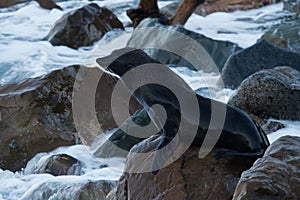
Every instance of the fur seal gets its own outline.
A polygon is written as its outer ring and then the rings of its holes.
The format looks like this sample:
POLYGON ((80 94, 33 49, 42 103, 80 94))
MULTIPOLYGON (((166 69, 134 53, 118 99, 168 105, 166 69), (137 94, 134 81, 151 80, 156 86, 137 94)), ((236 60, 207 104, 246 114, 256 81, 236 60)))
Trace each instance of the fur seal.
MULTIPOLYGON (((193 90, 186 86, 187 85, 180 77, 167 67, 162 67, 161 72, 172 76, 167 79, 175 84, 178 89, 187 91, 196 95, 200 111, 200 119, 197 124, 198 130, 193 142, 192 145, 201 146, 208 130, 212 113, 212 104, 216 108, 224 106, 226 107, 226 113, 225 122, 222 127, 221 134, 217 142, 212 151, 217 159, 227 156, 238 156, 261 157, 266 149, 269 145, 269 142, 263 130, 256 125, 246 113, 232 106, 207 98, 195 93, 193 90)), ((180 109, 180 105, 175 95, 167 88, 161 85, 154 84, 150 83, 139 88, 134 93, 134 97, 146 108, 156 104, 159 104, 164 107, 167 113, 167 118, 162 131, 163 136, 158 148, 162 147, 169 143, 174 137, 177 132, 181 117, 180 109)), ((122 76, 127 72, 140 65, 151 63, 157 64, 159 62, 151 58, 141 50, 129 48, 125 48, 123 49, 114 51, 112 54, 106 57, 96 59, 99 65, 116 74, 122 79, 122 76)), ((132 90, 130 81, 128 82, 124 82, 127 87, 132 90)), ((151 77, 151 74, 146 75, 151 77)))

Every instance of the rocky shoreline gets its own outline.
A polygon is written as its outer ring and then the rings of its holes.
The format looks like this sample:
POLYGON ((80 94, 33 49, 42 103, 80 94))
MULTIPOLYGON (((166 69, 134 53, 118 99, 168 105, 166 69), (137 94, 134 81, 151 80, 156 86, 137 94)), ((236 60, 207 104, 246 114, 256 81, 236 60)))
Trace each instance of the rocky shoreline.
MULTIPOLYGON (((139 158, 137 154, 155 151, 161 137, 155 133, 140 133, 154 135, 146 139, 132 136, 126 133, 136 129, 135 123, 145 127, 151 120, 146 107, 140 104, 139 99, 132 97, 129 102, 121 98, 121 107, 129 107, 129 118, 118 127, 115 114, 111 108, 114 89, 120 78, 98 67, 91 68, 79 65, 72 65, 52 72, 46 75, 17 83, 0 86, 0 111, 1 115, 0 126, 0 169, 20 172, 39 153, 51 151, 59 147, 80 144, 85 144, 96 148, 94 157, 126 157, 125 170, 119 181, 111 180, 100 180, 88 182, 84 185, 75 185, 77 192, 71 197, 77 199, 165 199, 298 199, 300 195, 299 191, 300 149, 300 137, 284 136, 270 145, 261 158, 237 156, 230 156, 215 160, 213 151, 203 158, 198 157, 199 147, 191 146, 180 158, 161 170, 156 174, 150 172, 138 173, 131 172, 139 158), (102 76, 95 88, 95 114, 99 124, 78 124, 77 117, 74 113, 74 96, 86 77, 100 75, 102 76), (105 132, 110 131, 111 135, 104 141, 97 141, 98 130, 105 132)), ((119 66, 144 64, 145 59, 155 59, 159 63, 173 67, 185 67, 196 70, 192 63, 176 54, 160 50, 174 42, 170 36, 165 34, 161 29, 178 32, 193 39, 196 45, 201 45, 214 63, 214 70, 218 70, 220 74, 219 87, 223 86, 237 90, 227 103, 240 109, 251 117, 266 135, 285 127, 275 120, 300 120, 300 57, 298 37, 300 4, 292 0, 284 0, 284 9, 297 13, 290 18, 283 19, 283 24, 272 27, 252 46, 244 49, 233 43, 215 40, 177 26, 164 26, 155 19, 146 19, 139 24, 129 40, 127 46, 142 49, 152 58, 138 55, 118 60, 119 66), (156 49, 143 49, 154 44, 156 49), (153 34, 151 27, 159 30, 153 34)), ((124 32, 124 26, 110 10, 93 3, 66 14, 53 26, 46 39, 53 45, 63 45, 75 49, 90 45, 99 40, 108 32, 117 29, 124 32)), ((54 176, 76 176, 82 174, 83 162, 67 154, 53 155, 43 162, 42 167, 25 172, 31 174, 50 174, 54 176)), ((34 192, 42 191, 44 198, 50 198, 53 193, 66 186, 61 183, 46 183, 34 192)), ((271 3, 267 0, 262 4, 255 3, 250 8, 247 1, 237 1, 220 11, 232 11, 232 9, 243 9, 236 5, 244 5, 244 9, 255 8, 271 3)), ((214 6, 214 2, 203 5, 207 11, 199 8, 197 12, 204 15, 217 11, 207 6, 214 6)), ((193 45, 182 47, 188 53, 192 52, 193 45)), ((196 62, 201 62, 202 57, 198 55, 196 62)), ((141 168, 150 162, 140 163, 141 168)), ((108 167, 104 164, 99 169, 108 167)), ((123 94, 130 93, 124 89, 123 94)), ((88 110, 88 106, 80 108, 88 110)))

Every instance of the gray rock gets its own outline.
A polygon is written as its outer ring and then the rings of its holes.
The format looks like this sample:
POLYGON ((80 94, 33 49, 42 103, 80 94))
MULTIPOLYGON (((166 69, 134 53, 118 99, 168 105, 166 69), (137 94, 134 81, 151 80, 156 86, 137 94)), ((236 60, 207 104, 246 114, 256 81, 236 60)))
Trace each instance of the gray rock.
POLYGON ((271 43, 285 49, 299 53, 300 53, 300 39, 299 35, 300 27, 300 18, 297 16, 290 16, 292 17, 287 17, 279 24, 273 26, 267 30, 262 37, 263 38, 267 40, 271 43))
POLYGON ((237 88, 242 81, 252 74, 259 71, 263 69, 268 69, 273 68, 279 66, 289 66, 294 68, 300 70, 300 54, 281 48, 275 46, 263 39, 252 46, 237 53, 230 57, 227 61, 222 71, 221 80, 226 87, 233 88, 237 88))
POLYGON ((79 9, 70 12, 66 14, 60 19, 55 23, 53 27, 45 38, 47 40, 53 45, 64 45, 76 49, 82 46, 90 46, 95 42, 99 40, 108 32, 114 29, 124 29, 123 25, 118 19, 111 11, 106 8, 100 8, 96 3, 91 3, 79 9))
POLYGON ((160 24, 157 19, 144 19, 135 30, 128 42, 127 46, 137 48, 143 49, 149 56, 163 64, 171 64, 188 67, 194 70, 199 68, 188 62, 186 57, 191 56, 194 61, 205 71, 212 72, 210 65, 216 66, 220 72, 229 56, 242 49, 237 45, 227 41, 217 41, 200 34, 190 31, 178 26, 165 26, 160 24), (163 51, 164 47, 179 49, 181 53, 186 56, 182 57, 171 52, 163 51), (205 51, 201 50, 200 54, 192 48, 196 47, 193 42, 200 44, 205 51), (183 35, 191 39, 189 41, 181 35, 183 35), (214 61, 215 65, 210 62, 210 58, 214 61), (150 28, 157 28, 154 30, 150 28), (151 27, 148 29, 147 31, 147 27, 151 27), (151 49, 148 47, 154 47, 151 49), (176 34, 176 32, 181 34, 176 34))
POLYGON ((259 199, 272 200, 278 200, 299 199, 300 195, 300 137, 284 136, 273 143, 267 150, 263 158, 258 159, 250 169, 244 172, 243 172, 235 191, 233 199, 236 200, 255 200, 259 199))
POLYGON ((84 200, 106 200, 106 196, 116 185, 118 181, 102 180, 96 181, 90 180, 92 181, 81 181, 83 182, 74 181, 73 183, 70 181, 58 181, 46 182, 42 184, 37 187, 31 192, 22 197, 25 199, 37 200, 44 199, 61 199, 84 200))
POLYGON ((160 7, 160 12, 161 12, 165 15, 170 18, 174 16, 175 15, 179 5, 179 2, 175 2, 171 3, 161 8, 160 7))
POLYGON ((300 1, 298 0, 283 0, 284 4, 284 10, 287 10, 291 12, 296 12, 294 13, 300 14, 300 1))
POLYGON ((277 67, 273 69, 263 70, 258 72, 252 75, 242 82, 235 95, 229 100, 229 104, 240 108, 250 114, 254 114, 260 116, 270 117, 279 119, 298 120, 300 119, 300 73, 299 71, 289 67, 277 67))

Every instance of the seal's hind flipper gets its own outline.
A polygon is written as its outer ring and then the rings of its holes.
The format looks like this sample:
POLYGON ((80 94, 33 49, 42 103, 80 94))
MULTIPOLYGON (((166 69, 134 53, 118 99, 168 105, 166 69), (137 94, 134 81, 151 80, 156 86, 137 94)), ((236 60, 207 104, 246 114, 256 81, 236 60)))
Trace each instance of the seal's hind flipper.
POLYGON ((257 158, 261 156, 258 156, 258 152, 241 152, 233 150, 225 149, 213 149, 212 153, 213 153, 216 160, 219 160, 225 157, 234 156, 252 157, 255 158, 253 157, 257 158))

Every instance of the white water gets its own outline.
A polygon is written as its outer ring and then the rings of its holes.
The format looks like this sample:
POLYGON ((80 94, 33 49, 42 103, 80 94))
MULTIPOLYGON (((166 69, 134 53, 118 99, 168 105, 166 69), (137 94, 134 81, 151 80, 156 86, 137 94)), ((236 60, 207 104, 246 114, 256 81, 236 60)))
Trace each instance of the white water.
MULTIPOLYGON (((42 40, 47 34, 54 22, 67 12, 91 2, 86 0, 80 1, 70 1, 58 3, 65 11, 55 10, 50 11, 42 9, 34 2, 23 4, 7 9, 0 9, 0 85, 15 82, 48 73, 53 70, 73 64, 83 64, 94 67, 96 58, 110 54, 113 50, 124 47, 132 32, 132 28, 127 28, 125 32, 111 32, 91 47, 85 47, 75 50, 61 46, 53 46, 48 42, 42 40)), ((118 180, 124 165, 124 158, 98 159, 91 155, 88 146, 79 145, 70 147, 62 147, 52 152, 39 154, 30 162, 24 171, 15 173, 0 170, 0 199, 30 199, 33 192, 45 183, 63 183, 72 190, 57 191, 53 198, 58 200, 62 192, 70 192, 76 189, 76 184, 83 184, 92 180, 118 180), (36 168, 41 167, 42 161, 54 154, 66 153, 85 163, 80 176, 65 176, 57 177, 47 174, 32 174, 36 168), (108 164, 108 168, 98 169, 101 164, 108 164)), ((253 44, 263 34, 263 28, 279 22, 279 18, 286 14, 282 11, 282 3, 250 11, 239 11, 232 13, 216 13, 203 17, 194 14, 186 24, 186 28, 206 35, 215 39, 232 41, 243 47, 247 47, 253 44)), ((219 75, 191 71, 186 68, 172 69, 177 73, 194 89, 205 86, 215 87, 219 75), (204 85, 201 81, 204 75, 209 85, 204 85)), ((130 22, 124 11, 128 8, 133 6, 138 1, 130 0, 108 0, 104 1, 93 1, 102 6, 106 6, 112 9, 124 24, 130 22)), ((282 121, 287 127, 268 136, 271 142, 284 135, 300 135, 300 122, 282 121)), ((234 91, 230 90, 220 89, 211 97, 226 102, 234 91)), ((160 2, 160 6, 173 2, 160 2)))

